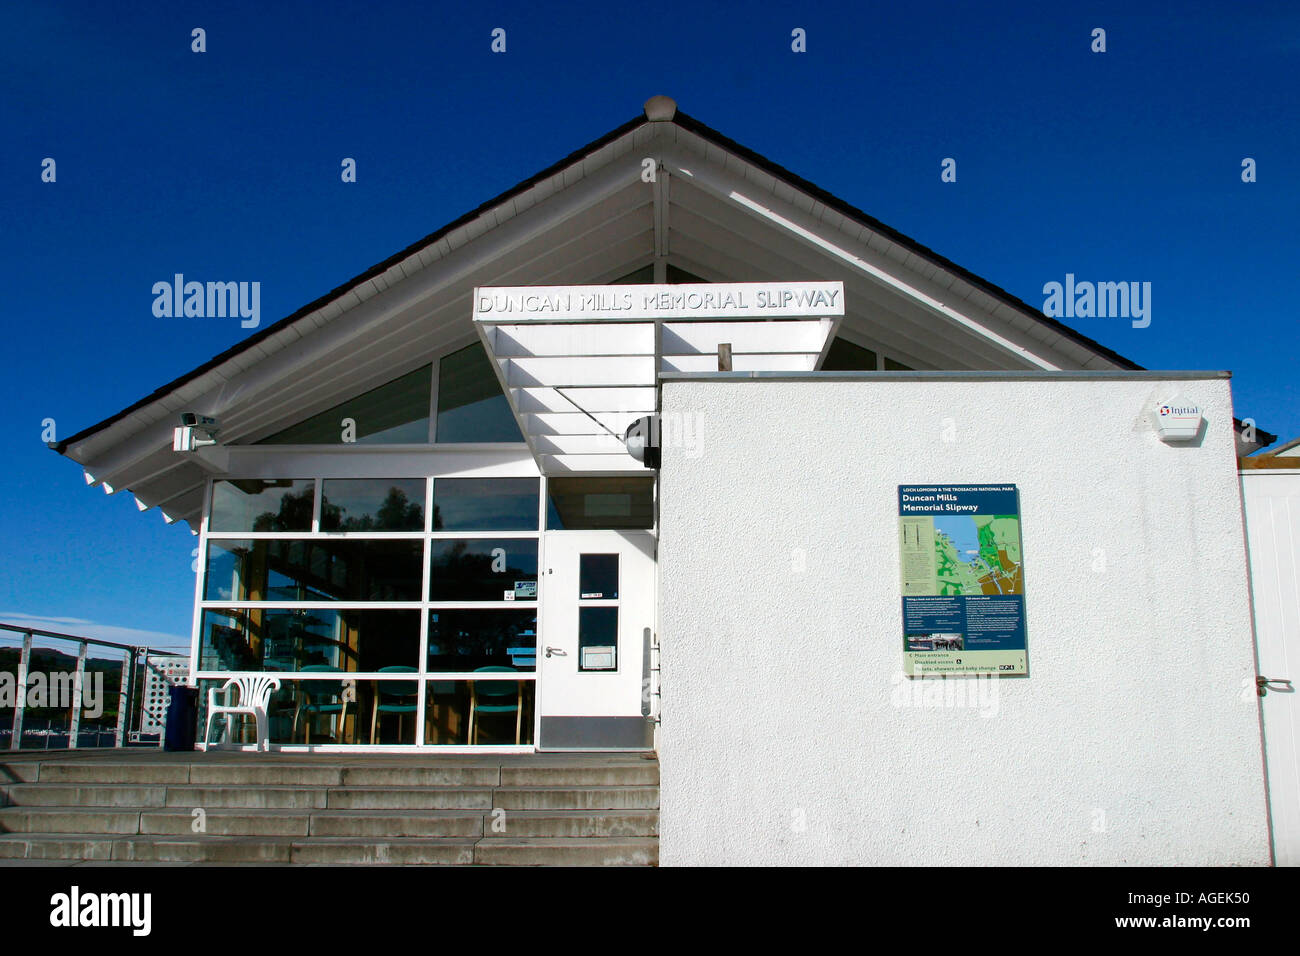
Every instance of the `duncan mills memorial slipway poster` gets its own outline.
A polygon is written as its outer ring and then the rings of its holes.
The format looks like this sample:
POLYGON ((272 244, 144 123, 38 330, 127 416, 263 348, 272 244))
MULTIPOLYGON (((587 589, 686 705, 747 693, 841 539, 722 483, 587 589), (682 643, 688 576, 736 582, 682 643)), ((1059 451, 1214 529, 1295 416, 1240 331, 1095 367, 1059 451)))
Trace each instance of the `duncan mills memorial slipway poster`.
POLYGON ((1018 488, 1014 484, 988 485, 899 485, 899 533, 905 672, 908 676, 945 675, 1027 675, 1028 662, 1018 488))

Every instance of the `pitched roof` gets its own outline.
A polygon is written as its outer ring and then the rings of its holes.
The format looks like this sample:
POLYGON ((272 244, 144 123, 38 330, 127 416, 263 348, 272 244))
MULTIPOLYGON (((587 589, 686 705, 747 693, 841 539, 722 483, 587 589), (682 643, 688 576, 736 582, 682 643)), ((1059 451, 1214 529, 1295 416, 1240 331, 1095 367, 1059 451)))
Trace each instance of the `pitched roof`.
MULTIPOLYGON (((656 134, 642 127, 676 127, 701 150, 728 157, 781 185, 782 194, 808 197, 801 209, 822 207, 875 238, 873 248, 889 248, 889 256, 928 276, 943 274, 955 292, 959 283, 970 288, 967 294, 986 301, 974 308, 998 312, 1000 320, 1023 330, 1041 329, 1041 345, 1048 349, 1070 346, 1059 354, 1088 367, 1140 370, 1141 366, 1062 323, 830 193, 680 111, 668 98, 654 97, 642 113, 377 264, 282 319, 255 332, 223 352, 106 419, 50 446, 88 466, 88 472, 92 460, 105 482, 116 473, 123 485, 155 481, 160 469, 178 468, 190 476, 166 488, 135 489, 142 509, 157 503, 173 514, 195 514, 192 467, 160 464, 170 449, 170 438, 159 439, 164 419, 173 420, 176 411, 267 360, 283 358, 286 350, 334 321, 349 310, 488 232, 494 227, 581 179, 584 174, 656 134)), ((1262 446, 1277 438, 1256 430, 1262 446)))
MULTIPOLYGON (((396 253, 278 321, 245 338, 203 364, 164 385, 119 412, 50 446, 61 454, 70 447, 141 408, 168 395, 200 375, 253 348, 258 343, 288 327, 432 245, 456 229, 582 160, 649 121, 644 112, 396 253)), ((1142 366, 1048 316, 1016 296, 982 278, 760 154, 740 144, 678 109, 671 122, 741 157, 778 179, 785 181, 843 215, 880 234, 919 257, 971 284, 1061 335, 1127 369, 1140 370, 1142 366)))

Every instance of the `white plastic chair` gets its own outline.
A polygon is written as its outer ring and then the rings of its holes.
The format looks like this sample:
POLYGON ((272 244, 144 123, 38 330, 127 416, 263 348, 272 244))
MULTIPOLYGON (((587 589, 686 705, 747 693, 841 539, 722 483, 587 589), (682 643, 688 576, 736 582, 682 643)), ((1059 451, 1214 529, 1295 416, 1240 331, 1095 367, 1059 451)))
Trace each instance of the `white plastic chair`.
POLYGON ((267 729, 267 708, 272 692, 280 688, 280 678, 264 675, 246 675, 229 678, 221 688, 210 688, 205 729, 204 743, 207 747, 213 717, 225 715, 226 719, 226 739, 230 736, 233 715, 240 714, 252 715, 255 719, 257 730, 257 744, 259 751, 265 746, 269 751, 269 737, 267 729), (216 698, 219 692, 226 694, 226 703, 218 704, 216 698), (232 704, 230 692, 233 688, 237 693, 237 700, 232 704))

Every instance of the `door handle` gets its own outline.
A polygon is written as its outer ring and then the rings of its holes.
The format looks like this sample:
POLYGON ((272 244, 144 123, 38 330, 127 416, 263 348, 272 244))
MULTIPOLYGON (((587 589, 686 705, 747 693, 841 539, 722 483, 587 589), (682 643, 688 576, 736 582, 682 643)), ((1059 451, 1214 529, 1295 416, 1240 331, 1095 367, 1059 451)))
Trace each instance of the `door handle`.
POLYGON ((1294 691, 1291 680, 1287 679, 1277 679, 1257 676, 1256 680, 1257 692, 1261 697, 1266 695, 1270 685, 1285 685, 1282 687, 1276 687, 1272 689, 1286 693, 1293 693, 1294 691))
POLYGON ((545 649, 545 657, 550 658, 553 654, 556 656, 567 656, 567 652, 560 648, 548 646, 545 649))

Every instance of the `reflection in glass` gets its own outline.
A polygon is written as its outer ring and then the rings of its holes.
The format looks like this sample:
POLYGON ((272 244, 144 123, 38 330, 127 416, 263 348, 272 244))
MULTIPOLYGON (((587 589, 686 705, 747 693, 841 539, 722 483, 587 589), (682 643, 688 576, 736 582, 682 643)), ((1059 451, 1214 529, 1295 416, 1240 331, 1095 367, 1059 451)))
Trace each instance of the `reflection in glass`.
POLYGON ((430 599, 436 601, 476 601, 535 600, 537 596, 537 539, 435 539, 431 541, 430 599))
POLYGON ((507 670, 486 671, 476 681, 428 681, 426 689, 426 743, 432 745, 531 745, 534 717, 535 682, 512 680, 507 670))
POLYGON ((389 666, 416 666, 419 658, 419 610, 407 610, 250 608, 246 609, 204 609, 201 622, 200 670, 233 671, 296 671, 324 669, 373 672, 389 666))
POLYGON ((618 608, 614 606, 584 606, 579 608, 579 670, 614 670, 617 665, 617 628, 618 608))
POLYGON ((619 477, 562 477, 549 479, 547 485, 548 506, 547 527, 552 530, 626 529, 648 529, 653 527, 654 519, 653 495, 654 478, 650 477, 619 477))
POLYGON ((877 355, 874 351, 860 346, 836 335, 832 342, 822 366, 821 371, 877 371, 877 355))
POLYGON ((441 358, 439 366, 438 399, 436 430, 436 442, 441 443, 498 442, 522 442, 523 438, 486 352, 481 344, 476 343, 441 358))
POLYGON ((534 671, 536 667, 537 609, 441 609, 430 612, 427 665, 429 671, 450 672, 466 672, 488 666, 503 666, 522 671, 534 671))
MULTIPOLYGON (((267 710, 268 739, 271 744, 348 745, 411 745, 416 742, 419 678, 402 679, 403 671, 387 672, 385 679, 355 679, 321 670, 283 679, 280 689, 272 693, 267 710)), ((533 738, 535 681, 513 679, 511 670, 481 670, 474 680, 427 680, 424 719, 426 745, 531 745, 533 738)), ((256 742, 256 722, 251 716, 214 719, 209 744, 215 747, 224 743, 253 747, 256 742)), ((199 733, 206 727, 209 688, 218 689, 218 701, 224 678, 199 680, 199 733)))
POLYGON ((323 483, 320 531, 424 531, 425 479, 325 479, 323 483))
POLYGON ((538 529, 538 505, 541 481, 536 478, 436 478, 434 482, 434 506, 433 529, 452 531, 518 531, 538 529))
POLYGON ((619 554, 580 554, 579 599, 618 599, 619 569, 619 554))
POLYGON ((310 479, 247 479, 243 480, 218 480, 213 483, 212 509, 209 524, 209 531, 263 532, 311 531, 314 497, 314 481, 310 479))
POLYGON ((420 601, 423 541, 412 539, 388 540, 348 539, 210 539, 204 586, 204 600, 237 601, 420 601))
POLYGON ((428 444, 429 418, 432 366, 426 365, 386 384, 382 385, 262 440, 258 444, 341 444, 344 440, 343 418, 350 419, 353 424, 349 438, 357 444, 428 444))

